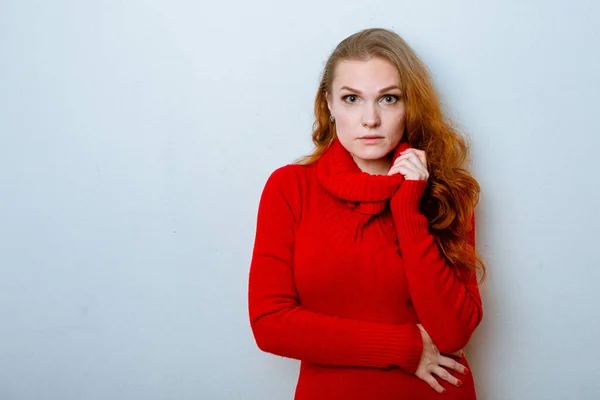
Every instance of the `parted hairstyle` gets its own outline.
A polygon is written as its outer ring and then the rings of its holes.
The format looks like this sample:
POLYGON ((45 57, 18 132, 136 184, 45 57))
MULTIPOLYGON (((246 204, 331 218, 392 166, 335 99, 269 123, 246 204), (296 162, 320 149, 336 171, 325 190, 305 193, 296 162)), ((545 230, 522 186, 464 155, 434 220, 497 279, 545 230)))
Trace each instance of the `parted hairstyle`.
POLYGON ((406 41, 395 32, 379 28, 373 28, 360 31, 344 39, 335 49, 327 61, 323 71, 314 106, 315 117, 312 138, 315 148, 313 152, 299 160, 300 165, 315 163, 336 137, 335 123, 330 120, 330 114, 327 104, 327 96, 331 91, 336 66, 343 60, 368 60, 376 57, 386 60, 396 67, 399 73, 403 100, 405 104, 405 130, 402 141, 407 142, 411 147, 425 151, 427 158, 429 182, 421 203, 421 212, 427 217, 429 228, 446 260, 460 277, 466 279, 476 272, 482 282, 486 275, 486 266, 469 239, 468 231, 472 228, 472 218, 475 207, 479 200, 480 186, 466 168, 469 146, 467 138, 460 133, 442 110, 439 98, 426 67, 406 41))

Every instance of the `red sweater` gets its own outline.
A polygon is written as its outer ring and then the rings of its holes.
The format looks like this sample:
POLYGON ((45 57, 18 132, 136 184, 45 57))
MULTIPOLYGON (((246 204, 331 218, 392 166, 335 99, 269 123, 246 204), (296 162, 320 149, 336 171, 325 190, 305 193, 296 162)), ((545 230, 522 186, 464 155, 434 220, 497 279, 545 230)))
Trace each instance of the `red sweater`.
MULTIPOLYGON (((409 181, 400 176, 377 176, 361 172, 346 149, 336 140, 317 162, 307 166, 289 165, 276 170, 267 181, 260 201, 255 242, 249 277, 249 312, 251 325, 258 347, 267 352, 302 361, 295 396, 295 400, 370 400, 433 399, 441 396, 414 374, 419 364, 423 343, 416 323, 421 323, 442 353, 450 353, 464 348, 482 317, 482 305, 475 277, 465 284, 450 269, 428 229, 428 221, 418 208, 428 181, 409 181)), ((464 383, 459 389, 438 377, 448 399, 475 399, 475 389, 471 374, 464 375, 450 371, 464 383)), ((408 146, 402 145, 395 151, 396 155, 408 146)), ((474 242, 474 228, 469 237, 474 242)), ((463 357, 459 362, 468 367, 463 357)))

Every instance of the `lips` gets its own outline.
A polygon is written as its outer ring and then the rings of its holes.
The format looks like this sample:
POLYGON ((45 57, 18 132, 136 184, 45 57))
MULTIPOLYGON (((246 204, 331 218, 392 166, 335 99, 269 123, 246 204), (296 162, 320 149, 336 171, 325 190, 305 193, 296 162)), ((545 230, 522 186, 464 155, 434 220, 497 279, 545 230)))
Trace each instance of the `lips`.
POLYGON ((359 139, 364 140, 381 139, 383 138, 383 136, 373 135, 368 135, 360 137, 359 138, 359 139))

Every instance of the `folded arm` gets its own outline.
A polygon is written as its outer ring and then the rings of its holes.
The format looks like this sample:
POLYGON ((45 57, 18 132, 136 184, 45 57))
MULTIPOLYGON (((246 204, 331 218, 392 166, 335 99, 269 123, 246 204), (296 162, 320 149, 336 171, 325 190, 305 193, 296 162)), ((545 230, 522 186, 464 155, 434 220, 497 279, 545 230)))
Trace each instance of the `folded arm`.
POLYGON ((405 324, 401 325, 374 323, 315 312, 302 307, 294 282, 293 259, 295 227, 300 210, 300 195, 295 171, 289 166, 275 171, 268 180, 260 200, 255 241, 249 276, 249 314, 251 326, 258 347, 264 351, 286 357, 327 365, 387 368, 398 366, 413 374, 418 366, 422 352, 422 340, 417 324, 405 324))
MULTIPOLYGON (((482 304, 475 274, 466 283, 458 278, 448 265, 433 236, 428 232, 428 220, 419 210, 420 202, 428 181, 405 180, 390 202, 397 231, 400 249, 404 262, 412 302, 421 323, 439 349, 443 353, 452 353, 461 349, 467 344, 473 332, 480 322, 483 315, 482 304)), ((474 246, 475 242, 474 217, 472 218, 473 228, 469 234, 469 239, 474 246)))

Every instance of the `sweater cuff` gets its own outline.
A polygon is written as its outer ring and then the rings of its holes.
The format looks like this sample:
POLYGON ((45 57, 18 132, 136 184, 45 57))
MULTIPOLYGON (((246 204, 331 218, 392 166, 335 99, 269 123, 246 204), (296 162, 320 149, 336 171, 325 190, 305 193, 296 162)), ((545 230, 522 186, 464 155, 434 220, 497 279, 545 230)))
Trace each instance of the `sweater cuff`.
POLYGON ((416 324, 397 325, 397 329, 390 330, 388 327, 380 329, 374 327, 364 328, 362 334, 365 339, 359 350, 359 357, 364 364, 385 365, 397 366, 409 373, 414 374, 418 367, 421 359, 423 348, 423 344, 420 331, 416 324))
POLYGON ((424 180, 405 180, 391 200, 391 206, 394 212, 394 216, 398 231, 408 238, 418 238, 428 234, 428 222, 426 217, 420 211, 420 205, 423 194, 428 186, 429 182, 424 180))

